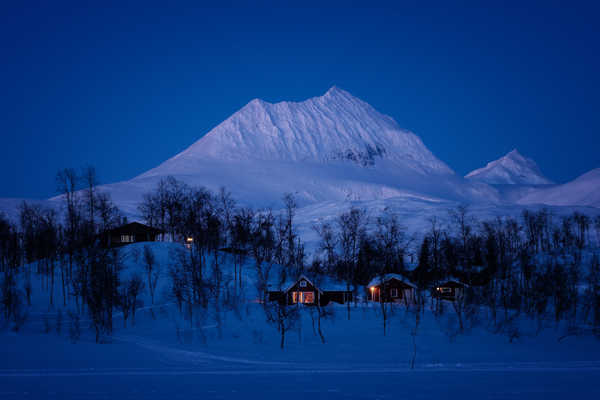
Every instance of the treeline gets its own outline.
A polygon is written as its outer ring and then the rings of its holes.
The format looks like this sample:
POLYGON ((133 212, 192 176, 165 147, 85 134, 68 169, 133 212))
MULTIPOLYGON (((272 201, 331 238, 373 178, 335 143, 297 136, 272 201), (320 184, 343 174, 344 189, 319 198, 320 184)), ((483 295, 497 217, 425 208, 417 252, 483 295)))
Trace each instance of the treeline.
MULTIPOLYGON (((445 224, 437 217, 430 218, 428 231, 420 233, 420 241, 408 234, 394 213, 387 209, 377 218, 369 218, 366 211, 353 208, 337 217, 334 221, 318 224, 314 228, 320 238, 318 255, 314 259, 311 268, 348 282, 348 287, 363 288, 372 278, 389 273, 400 273, 419 286, 416 295, 417 303, 431 299, 431 308, 437 313, 443 312, 444 303, 432 296, 437 286, 450 279, 457 280, 467 285, 465 293, 452 304, 458 318, 459 330, 463 331, 466 324, 484 317, 495 330, 514 329, 513 322, 523 314, 538 322, 540 327, 550 319, 558 323, 566 321, 572 333, 587 328, 600 335, 600 264, 596 250, 600 244, 600 216, 593 218, 578 212, 565 216, 556 216, 546 209, 536 211, 524 210, 520 218, 506 217, 481 222, 470 214, 467 206, 460 206, 450 211, 445 224)), ((388 310, 383 304, 381 312, 385 322, 388 310)))
POLYGON ((59 300, 63 307, 74 304, 74 310, 70 315, 72 326, 77 327, 73 335, 78 337, 80 314, 87 313, 90 318, 98 341, 101 335, 112 331, 112 313, 121 300, 119 290, 119 273, 124 262, 118 251, 102 246, 101 233, 120 224, 122 220, 121 214, 108 195, 97 190, 98 180, 94 167, 87 167, 78 172, 73 169, 63 169, 56 174, 57 189, 61 197, 61 206, 59 210, 25 202, 19 206, 18 222, 12 221, 0 214, 0 267, 1 305, 5 321, 10 322, 16 331, 21 327, 27 315, 27 306, 32 306, 33 276, 37 276, 40 286, 39 290, 48 293, 49 309, 53 308, 59 300), (60 285, 61 299, 54 299, 56 285, 60 285))

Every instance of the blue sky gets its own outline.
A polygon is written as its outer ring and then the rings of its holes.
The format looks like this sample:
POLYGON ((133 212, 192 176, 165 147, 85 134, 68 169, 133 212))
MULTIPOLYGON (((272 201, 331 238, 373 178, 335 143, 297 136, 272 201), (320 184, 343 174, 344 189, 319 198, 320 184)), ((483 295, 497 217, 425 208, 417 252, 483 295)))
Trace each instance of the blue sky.
POLYGON ((47 197, 55 193, 54 177, 58 168, 95 165, 103 183, 128 179, 151 168, 187 147, 254 97, 269 101, 300 100, 322 94, 334 84, 361 98, 420 136, 429 149, 461 175, 475 169, 515 148, 537 161, 546 176, 561 183, 600 165, 599 105, 600 33, 595 19, 600 9, 589 2, 388 2, 303 2, 292 8, 285 2, 219 2, 219 8, 202 8, 198 2, 139 3, 106 1, 97 6, 83 6, 77 3, 35 1, 0 6, 0 88, 1 157, 0 164, 0 197, 47 197))

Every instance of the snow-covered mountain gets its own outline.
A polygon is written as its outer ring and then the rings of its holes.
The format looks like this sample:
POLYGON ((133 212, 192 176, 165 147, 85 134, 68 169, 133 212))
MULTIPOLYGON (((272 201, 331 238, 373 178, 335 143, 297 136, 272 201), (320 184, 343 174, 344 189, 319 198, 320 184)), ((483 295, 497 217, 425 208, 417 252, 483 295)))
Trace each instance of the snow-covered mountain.
POLYGON ((515 149, 504 156, 497 160, 490 162, 484 167, 473 171, 466 175, 466 178, 474 181, 483 182, 488 184, 511 185, 515 184, 522 185, 544 185, 554 183, 543 175, 537 164, 531 159, 524 157, 515 149))
POLYGON ((281 102, 273 104, 257 99, 253 100, 229 118, 209 132, 186 150, 141 176, 189 173, 198 160, 208 159, 229 161, 260 160, 294 162, 313 162, 326 163, 338 161, 348 161, 364 167, 372 167, 382 160, 392 161, 397 167, 409 169, 422 174, 439 174, 452 175, 453 171, 430 152, 416 135, 400 128, 393 119, 376 111, 372 106, 336 87, 332 87, 325 95, 300 102, 281 102))
MULTIPOLYGON (((193 186, 203 186, 213 190, 225 187, 240 204, 256 207, 281 208, 282 195, 293 192, 301 209, 298 213, 301 233, 309 242, 313 225, 317 220, 333 218, 353 203, 375 213, 387 207, 398 213, 406 225, 413 231, 425 229, 431 216, 448 216, 448 209, 467 202, 481 219, 502 215, 518 215, 525 204, 589 205, 600 207, 598 189, 600 172, 564 185, 538 186, 551 182, 542 175, 535 163, 515 151, 464 178, 456 173, 429 151, 421 139, 413 133, 403 129, 390 117, 380 113, 363 101, 334 86, 323 95, 299 102, 280 102, 274 104, 260 100, 253 100, 183 151, 154 168, 130 180, 101 186, 99 190, 109 193, 121 210, 132 219, 139 218, 138 206, 144 195, 155 188, 160 179, 171 176, 193 186)), ((0 208, 15 214, 16 201, 0 201, 0 208)), ((46 203, 59 209, 61 198, 53 198, 46 203)), ((557 214, 572 212, 569 206, 562 210, 554 210, 557 214)))
POLYGON ((575 205, 596 207, 600 208, 600 168, 596 168, 567 183, 546 188, 539 188, 529 193, 517 201, 521 204, 537 204, 560 205, 575 205))
POLYGON ((223 185, 242 201, 257 206, 276 206, 285 192, 295 193, 301 204, 312 204, 323 201, 382 199, 401 195, 429 199, 448 199, 466 201, 497 201, 497 191, 485 184, 468 181, 454 173, 446 164, 434 156, 414 133, 400 128, 391 117, 381 114, 367 103, 336 87, 332 87, 322 96, 299 102, 281 102, 273 104, 257 99, 250 102, 185 150, 153 169, 129 181, 108 186, 116 200, 128 201, 136 190, 149 187, 160 178, 171 175, 193 185, 201 185, 215 189, 223 185))

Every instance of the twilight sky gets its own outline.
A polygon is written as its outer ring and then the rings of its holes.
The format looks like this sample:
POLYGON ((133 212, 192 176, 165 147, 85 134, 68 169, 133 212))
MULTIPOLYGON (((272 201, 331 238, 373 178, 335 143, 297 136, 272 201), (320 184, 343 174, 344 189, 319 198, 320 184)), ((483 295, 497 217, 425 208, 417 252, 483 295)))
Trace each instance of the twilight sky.
POLYGON ((48 197, 55 194, 54 176, 59 168, 95 165, 103 184, 132 178, 181 151, 255 97, 268 101, 301 100, 321 94, 334 84, 371 104, 420 136, 431 151, 462 176, 515 148, 537 161, 546 176, 561 183, 600 166, 600 73, 600 31, 596 22, 600 7, 588 2, 483 2, 363 2, 298 2, 302 7, 279 6, 265 2, 217 2, 220 8, 199 8, 200 2, 100 2, 92 8, 60 1, 26 1, 0 4, 0 133, 0 197, 48 197))

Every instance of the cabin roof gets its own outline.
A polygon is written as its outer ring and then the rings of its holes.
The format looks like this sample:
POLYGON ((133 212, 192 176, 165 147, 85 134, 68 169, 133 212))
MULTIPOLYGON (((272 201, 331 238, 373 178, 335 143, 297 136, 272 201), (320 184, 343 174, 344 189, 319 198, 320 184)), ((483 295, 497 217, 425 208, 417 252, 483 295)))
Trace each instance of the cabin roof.
POLYGON ((442 287, 449 284, 455 284, 461 286, 468 287, 468 285, 456 278, 452 277, 449 278, 444 280, 438 285, 436 286, 441 287, 442 287))
POLYGON ((397 280, 415 289, 418 287, 408 280, 403 276, 399 274, 393 273, 389 273, 382 276, 377 276, 371 280, 367 286, 370 287, 374 286, 378 286, 382 284, 391 280, 397 280))
POLYGON ((109 230, 106 232, 117 235, 124 234, 147 234, 145 233, 159 234, 163 232, 161 229, 156 228, 137 222, 132 222, 109 230))
MULTIPOLYGON (((325 276, 314 280, 307 277, 307 276, 303 274, 296 278, 288 278, 281 284, 275 280, 268 283, 268 290, 275 291, 281 290, 283 292, 287 292, 301 280, 304 279, 317 289, 321 293, 325 291, 348 291, 347 285, 345 283, 337 281, 329 277, 325 276)), ((351 285, 349 290, 353 291, 353 286, 351 285)))

